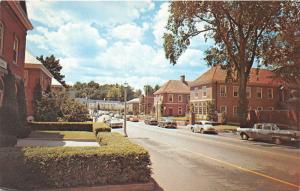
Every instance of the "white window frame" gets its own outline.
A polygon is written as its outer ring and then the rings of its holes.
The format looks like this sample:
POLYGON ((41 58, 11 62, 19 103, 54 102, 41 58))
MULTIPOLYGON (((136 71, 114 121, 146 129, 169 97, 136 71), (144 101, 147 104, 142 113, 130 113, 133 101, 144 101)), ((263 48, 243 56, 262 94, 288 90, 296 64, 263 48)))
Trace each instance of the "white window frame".
POLYGON ((173 96, 173 94, 168 94, 168 102, 172 102, 174 101, 173 96), (171 101, 170 100, 171 97, 171 101))
POLYGON ((239 87, 237 86, 233 86, 233 97, 239 97, 237 96, 239 96, 239 92, 238 91, 239 87), (235 89, 237 94, 236 96, 235 95, 235 89))
POLYGON ((223 113, 222 110, 222 108, 225 108, 224 114, 225 113, 226 115, 227 111, 227 105, 221 105, 220 108, 220 112, 223 113))
POLYGON ((3 55, 3 45, 4 43, 3 44, 4 40, 4 33, 5 29, 4 25, 0 20, 0 55, 3 55))
POLYGON ((203 98, 207 97, 207 87, 206 86, 202 86, 202 97, 205 97, 203 98), (205 92, 205 96, 204 94, 205 92))
POLYGON ((262 88, 260 87, 256 87, 256 98, 262 99, 263 95, 262 94, 262 88), (261 95, 259 98, 258 93, 260 92, 260 96, 261 95), (259 90, 260 90, 260 91, 259 91, 259 90))
POLYGON ((181 115, 182 115, 182 108, 180 106, 178 109, 178 114, 181 115))
POLYGON ((220 97, 226 97, 227 95, 227 89, 226 85, 220 85, 220 97), (222 88, 224 88, 224 93, 222 93, 222 88))
POLYGON ((246 87, 246 95, 248 99, 251 98, 251 87, 246 87), (249 94, 247 94, 247 92, 249 92, 249 94), (248 96, 249 95, 249 96, 248 96))
POLYGON ((203 115, 207 115, 208 111, 207 110, 207 103, 205 102, 202 103, 202 108, 203 110, 202 111, 203 115))
POLYGON ((262 111, 263 109, 263 107, 257 107, 258 112, 259 111, 262 111))
POLYGON ((18 64, 18 58, 19 54, 18 56, 19 52, 19 40, 15 34, 14 38, 13 47, 13 53, 16 53, 12 55, 16 57, 14 58, 13 56, 13 62, 14 64, 18 64))
POLYGON ((235 104, 235 106, 233 106, 233 116, 237 116, 238 114, 238 108, 235 104), (235 111, 236 111, 236 112, 235 113, 235 111))
POLYGON ((269 99, 273 99, 274 97, 273 88, 268 88, 267 91, 268 96, 267 94, 268 98, 269 99), (269 90, 271 90, 271 97, 269 97, 269 90))
POLYGON ((182 95, 178 95, 178 102, 183 102, 183 96, 182 95), (180 99, 179 100, 179 98, 180 98, 180 99))

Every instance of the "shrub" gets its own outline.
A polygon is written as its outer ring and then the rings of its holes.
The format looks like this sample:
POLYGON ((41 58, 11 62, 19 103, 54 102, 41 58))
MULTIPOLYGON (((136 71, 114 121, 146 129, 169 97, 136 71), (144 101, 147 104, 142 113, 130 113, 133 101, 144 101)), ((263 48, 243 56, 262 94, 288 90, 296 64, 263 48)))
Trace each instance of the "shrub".
POLYGON ((107 124, 98 122, 96 123, 94 123, 93 126, 93 130, 96 136, 98 136, 96 135, 100 132, 111 132, 111 129, 107 124))
POLYGON ((29 123, 29 127, 30 126, 32 130, 50 130, 67 131, 87 131, 92 132, 93 130, 93 123, 87 122, 33 122, 29 123))
POLYGON ((148 182, 151 176, 150 159, 148 152, 141 147, 132 143, 128 140, 120 135, 109 133, 101 133, 97 135, 101 140, 106 142, 106 146, 98 147, 34 147, 20 148, 16 147, 12 148, 0 148, 0 167, 1 171, 6 173, 0 173, 0 185, 7 187, 25 190, 31 189, 56 188, 99 185, 116 184, 137 183, 148 182))

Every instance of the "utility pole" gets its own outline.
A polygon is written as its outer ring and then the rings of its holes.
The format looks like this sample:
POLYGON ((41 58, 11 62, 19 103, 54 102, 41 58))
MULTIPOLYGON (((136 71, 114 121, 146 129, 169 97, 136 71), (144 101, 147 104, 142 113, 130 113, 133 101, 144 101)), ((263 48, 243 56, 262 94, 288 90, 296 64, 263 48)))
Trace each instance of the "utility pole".
POLYGON ((127 103, 126 105, 127 99, 127 87, 128 85, 125 81, 124 86, 125 87, 124 94, 124 136, 127 137, 128 137, 127 132, 127 125, 126 127, 127 123, 126 125, 127 119, 126 120, 127 107, 127 103))

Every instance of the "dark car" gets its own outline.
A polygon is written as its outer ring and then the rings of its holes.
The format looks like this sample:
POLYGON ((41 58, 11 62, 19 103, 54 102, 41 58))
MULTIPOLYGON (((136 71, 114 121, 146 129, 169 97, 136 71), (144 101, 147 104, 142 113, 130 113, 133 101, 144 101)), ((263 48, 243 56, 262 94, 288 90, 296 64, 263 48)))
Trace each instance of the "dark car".
POLYGON ((177 123, 174 121, 170 119, 162 119, 158 122, 158 126, 160 127, 167 128, 177 128, 177 123))
POLYGON ((144 121, 145 124, 152 125, 158 125, 158 123, 156 119, 154 118, 146 118, 144 121))

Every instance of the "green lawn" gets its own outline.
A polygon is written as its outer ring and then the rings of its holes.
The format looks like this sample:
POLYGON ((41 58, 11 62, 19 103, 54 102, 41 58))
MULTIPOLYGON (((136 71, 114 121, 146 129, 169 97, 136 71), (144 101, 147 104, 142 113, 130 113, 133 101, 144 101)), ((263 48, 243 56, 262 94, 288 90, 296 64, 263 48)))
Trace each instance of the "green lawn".
POLYGON ((92 140, 96 140, 95 134, 93 132, 81 131, 32 131, 29 137, 29 138, 33 138, 52 139, 56 139, 54 140, 61 139, 77 139, 92 140))

